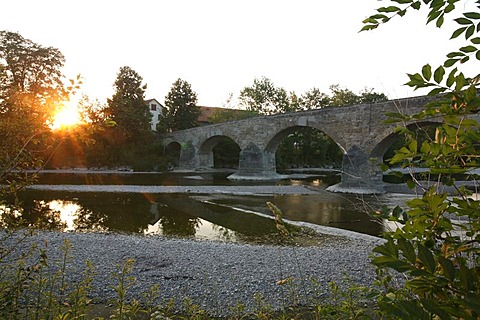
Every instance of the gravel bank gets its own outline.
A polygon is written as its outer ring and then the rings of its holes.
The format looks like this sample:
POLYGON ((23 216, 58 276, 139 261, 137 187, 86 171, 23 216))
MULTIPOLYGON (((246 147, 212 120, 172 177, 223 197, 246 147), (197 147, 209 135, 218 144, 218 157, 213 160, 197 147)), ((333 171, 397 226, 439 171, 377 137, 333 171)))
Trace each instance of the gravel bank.
POLYGON ((202 194, 225 194, 248 195, 292 194, 315 194, 319 191, 303 186, 221 186, 161 186, 139 185, 32 185, 27 189, 38 190, 81 192, 118 192, 141 193, 179 193, 202 194))
POLYGON ((367 285, 373 281, 374 273, 369 263, 368 255, 377 240, 363 237, 355 238, 355 233, 345 236, 335 236, 327 243, 319 247, 289 247, 237 244, 208 241, 193 241, 167 238, 159 236, 140 236, 116 234, 40 232, 36 235, 29 238, 24 245, 34 242, 39 244, 48 243, 47 252, 50 259, 58 258, 60 253, 59 249, 66 238, 71 242, 73 259, 69 276, 72 281, 78 280, 85 265, 84 261, 89 260, 93 263, 96 273, 92 297, 95 303, 104 303, 116 295, 110 287, 112 272, 116 271, 116 266, 131 258, 136 259, 133 274, 137 280, 130 292, 131 297, 137 297, 153 285, 159 284, 161 288, 161 301, 171 298, 182 301, 184 297, 190 297, 193 301, 214 314, 224 315, 230 307, 242 302, 249 309, 253 308, 255 292, 262 294, 266 301, 277 308, 292 301, 288 287, 276 284, 279 280, 292 277, 301 300, 312 299, 321 299, 325 294, 329 282, 333 280, 341 282, 346 274, 356 283, 367 285), (315 279, 319 285, 314 286, 311 279, 315 279))

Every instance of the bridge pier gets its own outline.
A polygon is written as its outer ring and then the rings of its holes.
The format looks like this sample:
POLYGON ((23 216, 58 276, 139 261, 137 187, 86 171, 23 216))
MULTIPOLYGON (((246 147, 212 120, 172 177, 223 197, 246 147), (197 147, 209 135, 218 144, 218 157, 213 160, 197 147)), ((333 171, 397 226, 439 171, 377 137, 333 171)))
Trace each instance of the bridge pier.
POLYGON ((240 151, 238 168, 236 172, 228 177, 228 179, 235 180, 272 180, 282 178, 276 171, 275 152, 263 151, 253 143, 249 143, 244 149, 240 151))
POLYGON ((179 165, 179 169, 184 170, 196 170, 198 166, 197 161, 198 163, 198 159, 196 155, 197 151, 195 147, 192 142, 193 141, 189 141, 181 144, 179 162, 178 167, 179 165))
POLYGON ((377 164, 383 159, 371 159, 370 156, 357 146, 353 146, 343 157, 342 165, 341 182, 335 185, 328 187, 326 191, 346 193, 369 194, 381 194, 386 192, 384 187, 383 174, 377 164))

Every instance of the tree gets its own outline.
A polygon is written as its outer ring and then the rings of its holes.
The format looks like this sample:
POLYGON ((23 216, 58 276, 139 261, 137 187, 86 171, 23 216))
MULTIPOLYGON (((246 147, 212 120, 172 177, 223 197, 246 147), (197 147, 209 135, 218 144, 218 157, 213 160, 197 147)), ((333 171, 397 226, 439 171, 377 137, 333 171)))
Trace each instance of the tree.
POLYGON ((8 104, 8 102, 13 103, 12 98, 20 98, 28 96, 27 100, 34 103, 41 104, 29 106, 38 114, 45 113, 55 107, 54 103, 65 99, 65 94, 61 70, 65 61, 63 54, 56 48, 42 46, 22 37, 20 34, 6 31, 0 31, 0 100, 2 103, 2 111, 5 111, 7 106, 12 108, 16 105, 8 104))
POLYGON ((179 78, 172 85, 171 89, 165 98, 165 105, 167 109, 167 112, 164 118, 159 122, 159 131, 161 132, 181 130, 191 128, 198 125, 198 117, 200 114, 200 109, 197 105, 197 94, 192 89, 189 83, 179 78))
POLYGON ((22 188, 31 181, 31 176, 24 173, 24 170, 41 166, 42 162, 39 155, 47 146, 41 143, 48 135, 49 130, 48 123, 59 103, 67 98, 68 90, 63 85, 63 77, 61 70, 64 64, 64 57, 58 49, 42 46, 22 37, 20 34, 6 31, 0 31, 0 184, 10 184, 11 188, 7 189, 7 193, 11 190, 15 191, 22 188))
POLYGON ((456 38, 463 35, 467 43, 456 51, 448 53, 443 65, 433 68, 427 63, 419 73, 408 74, 409 80, 406 84, 414 89, 430 88, 429 95, 436 98, 425 106, 421 112, 411 115, 396 113, 389 114, 390 122, 401 123, 395 131, 405 135, 406 144, 396 152, 390 162, 412 170, 417 167, 425 167, 438 178, 429 185, 423 186, 412 173, 408 186, 421 189, 421 195, 406 203, 407 209, 397 207, 392 210, 385 208, 377 212, 377 216, 398 223, 398 229, 385 234, 386 242, 374 249, 375 256, 371 262, 377 267, 380 282, 385 287, 378 295, 379 308, 389 317, 406 319, 453 319, 479 319, 480 312, 480 202, 473 197, 468 189, 457 184, 454 178, 459 174, 465 174, 480 165, 480 154, 478 144, 480 137, 480 125, 473 116, 480 111, 480 98, 478 94, 479 74, 468 76, 458 70, 459 66, 471 60, 480 60, 480 36, 480 1, 475 1, 476 7, 468 12, 468 1, 434 0, 393 0, 397 5, 378 8, 377 13, 364 20, 365 25, 361 30, 372 30, 396 16, 402 16, 413 10, 419 10, 422 6, 429 5, 427 23, 433 22, 441 29, 446 17, 456 10, 457 2, 461 2, 461 15, 453 20, 459 25, 450 38, 456 38), (422 137, 422 142, 417 137, 415 124, 433 119, 443 119, 433 134, 422 137), (397 285, 392 281, 399 272, 406 278, 397 285), (456 192, 452 197, 444 185, 455 188, 456 192))
POLYGON ((247 110, 257 112, 261 114, 272 114, 289 112, 295 110, 291 110, 291 105, 288 94, 285 89, 276 87, 271 80, 263 76, 261 79, 254 79, 253 85, 249 87, 245 87, 240 93, 239 100, 240 105, 247 110))
POLYGON ((328 107, 338 107, 366 103, 372 103, 389 100, 385 94, 374 92, 372 88, 368 89, 366 88, 357 94, 352 91, 337 84, 334 84, 329 87, 331 94, 322 93, 318 88, 313 88, 303 94, 299 100, 299 108, 305 110, 318 109, 328 107))
POLYGON ((329 106, 336 106, 334 107, 343 106, 348 106, 358 104, 360 99, 359 96, 352 91, 346 88, 344 88, 337 84, 335 84, 329 87, 331 93, 329 106))
POLYGON ((360 92, 359 104, 360 103, 375 103, 385 101, 389 100, 388 99, 388 98, 385 94, 381 93, 374 92, 372 88, 368 89, 366 88, 360 92))
POLYGON ((317 88, 312 88, 301 95, 299 103, 301 109, 305 110, 320 109, 324 107, 326 107, 330 105, 330 98, 327 94, 323 93, 317 88))
POLYGON ((115 92, 111 99, 107 99, 108 107, 106 111, 108 116, 116 123, 116 130, 120 132, 126 139, 127 143, 135 142, 133 143, 143 144, 146 138, 150 136, 150 128, 151 114, 145 102, 145 96, 146 85, 142 85, 143 78, 135 71, 128 66, 120 67, 120 69, 114 84, 115 92))

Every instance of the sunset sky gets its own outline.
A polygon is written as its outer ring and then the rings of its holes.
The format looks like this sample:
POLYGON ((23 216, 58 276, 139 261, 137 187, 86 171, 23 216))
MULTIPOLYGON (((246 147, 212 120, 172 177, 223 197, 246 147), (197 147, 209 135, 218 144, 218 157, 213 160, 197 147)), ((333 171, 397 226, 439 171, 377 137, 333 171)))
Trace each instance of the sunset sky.
MULTIPOLYGON (((254 78, 267 77, 276 85, 299 95, 315 86, 326 93, 330 84, 339 84, 356 92, 366 87, 385 93, 391 98, 401 98, 426 92, 413 92, 402 84, 409 80, 405 73, 417 73, 426 62, 436 65, 444 62, 445 54, 457 48, 460 42, 448 40, 455 25, 451 23, 441 30, 425 23, 426 9, 395 20, 375 31, 358 33, 362 26, 361 20, 374 13, 374 8, 389 5, 388 1, 366 0, 289 0, 157 0, 117 1, 97 0, 17 0, 3 2, 0 29, 18 32, 24 37, 42 45, 58 48, 66 57, 65 75, 71 79, 80 73, 84 77, 83 91, 92 98, 104 100, 113 94, 112 85, 120 66, 129 66, 138 72, 148 86, 146 98, 155 98, 162 103, 173 82, 178 78, 188 81, 198 95, 199 105, 222 106, 231 92, 236 98, 241 89, 252 84, 254 78)), ((459 17, 455 13, 450 18, 459 17)))

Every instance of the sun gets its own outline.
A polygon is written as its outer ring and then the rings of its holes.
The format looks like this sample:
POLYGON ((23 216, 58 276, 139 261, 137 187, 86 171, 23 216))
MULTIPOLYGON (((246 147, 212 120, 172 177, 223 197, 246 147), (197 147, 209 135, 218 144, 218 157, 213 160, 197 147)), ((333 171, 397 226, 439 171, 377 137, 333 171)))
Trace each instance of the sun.
POLYGON ((50 126, 52 130, 64 129, 78 125, 81 121, 80 115, 76 105, 69 103, 64 103, 57 111, 54 116, 51 126, 50 126))

